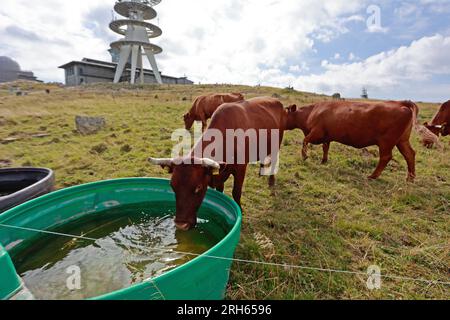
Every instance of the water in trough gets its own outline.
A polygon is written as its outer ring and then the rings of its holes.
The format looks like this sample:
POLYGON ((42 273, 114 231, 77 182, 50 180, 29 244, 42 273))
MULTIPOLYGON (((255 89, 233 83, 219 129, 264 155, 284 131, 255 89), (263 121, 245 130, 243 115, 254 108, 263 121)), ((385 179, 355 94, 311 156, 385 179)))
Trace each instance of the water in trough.
MULTIPOLYGON (((26 286, 37 299, 54 300, 68 300, 92 298, 137 284, 164 273, 195 258, 195 256, 180 253, 202 254, 217 244, 227 232, 212 220, 201 220, 195 229, 187 232, 177 231, 173 220, 174 210, 169 204, 158 204, 152 203, 135 205, 107 211, 71 223, 53 231, 95 239, 91 240, 52 235, 42 236, 25 245, 25 249, 13 256, 14 263, 26 286), (73 285, 78 285, 71 276, 76 274, 80 270, 81 289, 73 289, 73 285)), ((214 217, 203 209, 203 217, 214 217)))

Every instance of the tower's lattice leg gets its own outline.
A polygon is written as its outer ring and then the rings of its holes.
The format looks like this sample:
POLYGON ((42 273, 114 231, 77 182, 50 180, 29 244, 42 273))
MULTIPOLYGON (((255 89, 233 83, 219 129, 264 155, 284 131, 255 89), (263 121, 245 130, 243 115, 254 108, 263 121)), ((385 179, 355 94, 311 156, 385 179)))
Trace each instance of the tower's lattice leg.
POLYGON ((156 79, 159 84, 163 84, 160 72, 159 72, 155 57, 153 53, 150 49, 145 49, 146 54, 149 60, 151 66, 154 72, 155 76, 156 79))
POLYGON ((131 84, 135 84, 136 74, 137 65, 138 61, 138 55, 140 47, 140 46, 133 45, 132 47, 131 66, 131 78, 130 82, 131 84))
POLYGON ((131 62, 130 83, 135 84, 136 82, 145 83, 145 75, 143 63, 144 55, 147 57, 153 70, 155 79, 158 84, 164 84, 154 56, 162 52, 162 48, 150 42, 150 39, 158 37, 162 34, 162 30, 157 26, 146 21, 154 19, 157 15, 153 7, 161 2, 161 0, 118 0, 113 9, 124 18, 114 19, 110 24, 110 29, 118 34, 126 36, 118 41, 111 42, 111 47, 115 57, 116 50, 120 50, 120 56, 114 79, 114 83, 119 83, 129 62, 131 62))
POLYGON ((140 47, 139 52, 138 63, 138 67, 140 70, 140 83, 143 84, 145 83, 145 76, 144 72, 143 57, 142 50, 140 47))
POLYGON ((128 61, 128 57, 130 56, 131 48, 131 46, 127 45, 129 46, 123 46, 121 49, 120 55, 120 59, 117 67, 115 76, 114 81, 114 83, 119 83, 126 65, 128 61))

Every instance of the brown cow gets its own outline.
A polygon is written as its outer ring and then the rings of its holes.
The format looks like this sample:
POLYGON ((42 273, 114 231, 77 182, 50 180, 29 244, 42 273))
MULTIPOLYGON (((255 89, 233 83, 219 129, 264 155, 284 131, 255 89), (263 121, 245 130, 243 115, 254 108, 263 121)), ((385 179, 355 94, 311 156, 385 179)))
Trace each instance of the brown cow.
POLYGON ((192 128, 194 121, 202 121, 202 131, 205 131, 207 124, 207 120, 211 118, 215 112, 222 104, 227 103, 238 102, 244 100, 244 96, 239 93, 233 93, 229 94, 214 94, 204 95, 197 98, 194 102, 192 107, 188 113, 184 115, 184 119, 186 131, 192 128))
POLYGON ((288 108, 288 117, 286 130, 300 129, 305 133, 305 137, 302 153, 305 160, 307 159, 307 148, 309 144, 323 144, 324 154, 323 162, 328 161, 328 153, 331 142, 337 142, 360 149, 376 145, 380 150, 380 160, 375 172, 368 178, 377 180, 392 158, 392 151, 396 145, 408 163, 408 181, 412 181, 416 178, 415 169, 415 153, 409 141, 411 132, 417 121, 418 107, 410 101, 398 102, 384 102, 372 103, 364 102, 334 101, 315 104, 298 109, 295 105, 288 108))
MULTIPOLYGON (((159 165, 169 170, 172 175, 171 184, 176 196, 176 217, 175 221, 178 228, 182 230, 188 230, 196 225, 197 217, 197 212, 203 202, 208 186, 222 192, 224 191, 224 184, 232 174, 234 178, 233 198, 240 206, 241 202, 242 190, 248 165, 250 163, 259 161, 267 165, 266 160, 277 156, 282 140, 287 116, 281 101, 271 98, 256 98, 246 101, 224 104, 216 111, 208 128, 200 141, 196 144, 187 157, 175 159, 148 159, 152 164, 159 165), (219 132, 223 137, 220 149, 210 158, 200 158, 213 143, 207 136, 213 132, 219 132), (250 135, 239 141, 236 135, 226 140, 229 130, 233 132, 256 132, 255 139, 251 144, 250 135), (259 146, 256 158, 250 157, 251 150, 255 145, 259 146), (268 146, 265 153, 260 151, 264 145, 268 146), (276 151, 272 147, 272 143, 276 143, 276 151), (272 139, 274 133, 277 140, 272 139)), ((272 172, 268 184, 273 185, 275 180, 272 172)))
POLYGON ((441 135, 446 136, 450 135, 450 100, 443 104, 438 112, 434 117, 431 123, 432 124, 425 123, 424 125, 437 136, 441 135))

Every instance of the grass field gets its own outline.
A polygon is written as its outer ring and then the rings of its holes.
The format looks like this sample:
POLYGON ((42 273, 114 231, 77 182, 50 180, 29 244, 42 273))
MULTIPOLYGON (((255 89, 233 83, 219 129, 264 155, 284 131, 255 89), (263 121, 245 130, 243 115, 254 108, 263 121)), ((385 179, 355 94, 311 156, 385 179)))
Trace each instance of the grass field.
MULTIPOLYGON (((412 140, 417 153, 417 180, 415 184, 406 184, 406 164, 397 150, 395 157, 379 181, 366 180, 377 164, 377 149, 370 149, 372 155, 337 144, 332 145, 329 165, 320 165, 321 147, 314 147, 307 162, 300 160, 300 146, 304 136, 300 131, 287 133, 283 146, 277 185, 272 192, 267 186, 266 180, 259 177, 257 167, 250 168, 244 189, 243 204, 244 213, 243 232, 236 258, 363 272, 371 265, 380 265, 383 274, 450 282, 450 149, 448 140, 443 139, 445 150, 429 150, 421 147, 415 134, 412 140)), ((17 97, 9 94, 6 87, 0 87, 0 166, 32 166, 47 167, 55 169, 58 189, 93 181, 131 176, 168 177, 164 171, 145 162, 149 156, 170 156, 173 145, 170 139, 173 130, 182 127, 182 117, 196 95, 209 92, 241 91, 248 97, 278 94, 286 107, 290 102, 300 105, 331 98, 307 93, 262 87, 224 86, 145 86, 136 88, 108 85, 96 85, 75 89, 51 87, 51 94, 47 95, 43 86, 32 88, 27 96, 17 97), (92 136, 81 136, 75 130, 74 119, 76 115, 105 116, 108 128, 92 136)), ((449 299, 450 286, 384 278, 381 290, 371 291, 366 288, 367 276, 234 263, 228 293, 228 299, 449 299)), ((422 120, 430 120, 439 105, 420 103, 422 120)), ((229 195, 231 180, 226 187, 229 195)))

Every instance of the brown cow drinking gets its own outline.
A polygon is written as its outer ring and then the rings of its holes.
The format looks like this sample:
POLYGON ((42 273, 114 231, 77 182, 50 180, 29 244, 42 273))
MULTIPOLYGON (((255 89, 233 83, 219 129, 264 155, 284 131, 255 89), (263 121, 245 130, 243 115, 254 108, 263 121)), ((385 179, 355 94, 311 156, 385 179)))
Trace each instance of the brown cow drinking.
MULTIPOLYGON (((286 122, 286 113, 280 101, 272 98, 255 98, 247 101, 223 104, 213 116, 211 123, 201 139, 190 152, 187 157, 166 159, 148 159, 152 164, 159 165, 169 170, 172 175, 171 184, 176 196, 176 224, 179 229, 186 230, 193 228, 197 222, 197 212, 205 197, 208 186, 222 192, 224 191, 224 185, 231 175, 234 175, 233 199, 240 205, 244 181, 248 164, 259 161, 267 165, 267 159, 270 159, 272 167, 277 158, 282 139, 286 122), (201 155, 208 154, 207 150, 217 142, 219 146, 209 158, 201 155), (223 136, 221 142, 211 139, 213 133, 223 136)), ((273 185, 275 181, 272 170, 270 174, 269 184, 273 185)))
POLYGON ((304 133, 305 137, 302 153, 303 159, 307 159, 307 148, 309 144, 323 144, 324 154, 323 162, 328 161, 328 153, 331 142, 337 142, 357 148, 363 148, 377 145, 380 150, 380 160, 375 172, 368 178, 377 180, 392 159, 392 151, 396 145, 408 164, 408 181, 414 181, 416 176, 415 169, 415 152, 410 143, 411 132, 417 121, 418 107, 410 101, 396 102, 379 102, 375 103, 363 102, 335 101, 319 103, 298 109, 295 105, 288 108, 287 130, 301 129, 304 133))
POLYGON ((443 135, 441 136, 446 136, 450 135, 450 100, 449 100, 441 106, 440 110, 438 112, 434 117, 431 123, 432 124, 425 123, 424 125, 437 136, 441 134, 443 135))
POLYGON ((194 102, 192 107, 188 113, 184 115, 184 119, 186 131, 192 128, 194 121, 202 121, 202 131, 205 131, 207 124, 207 120, 211 118, 215 112, 222 104, 227 103, 238 102, 244 100, 244 96, 239 93, 233 93, 229 94, 214 94, 204 95, 197 98, 194 102))

